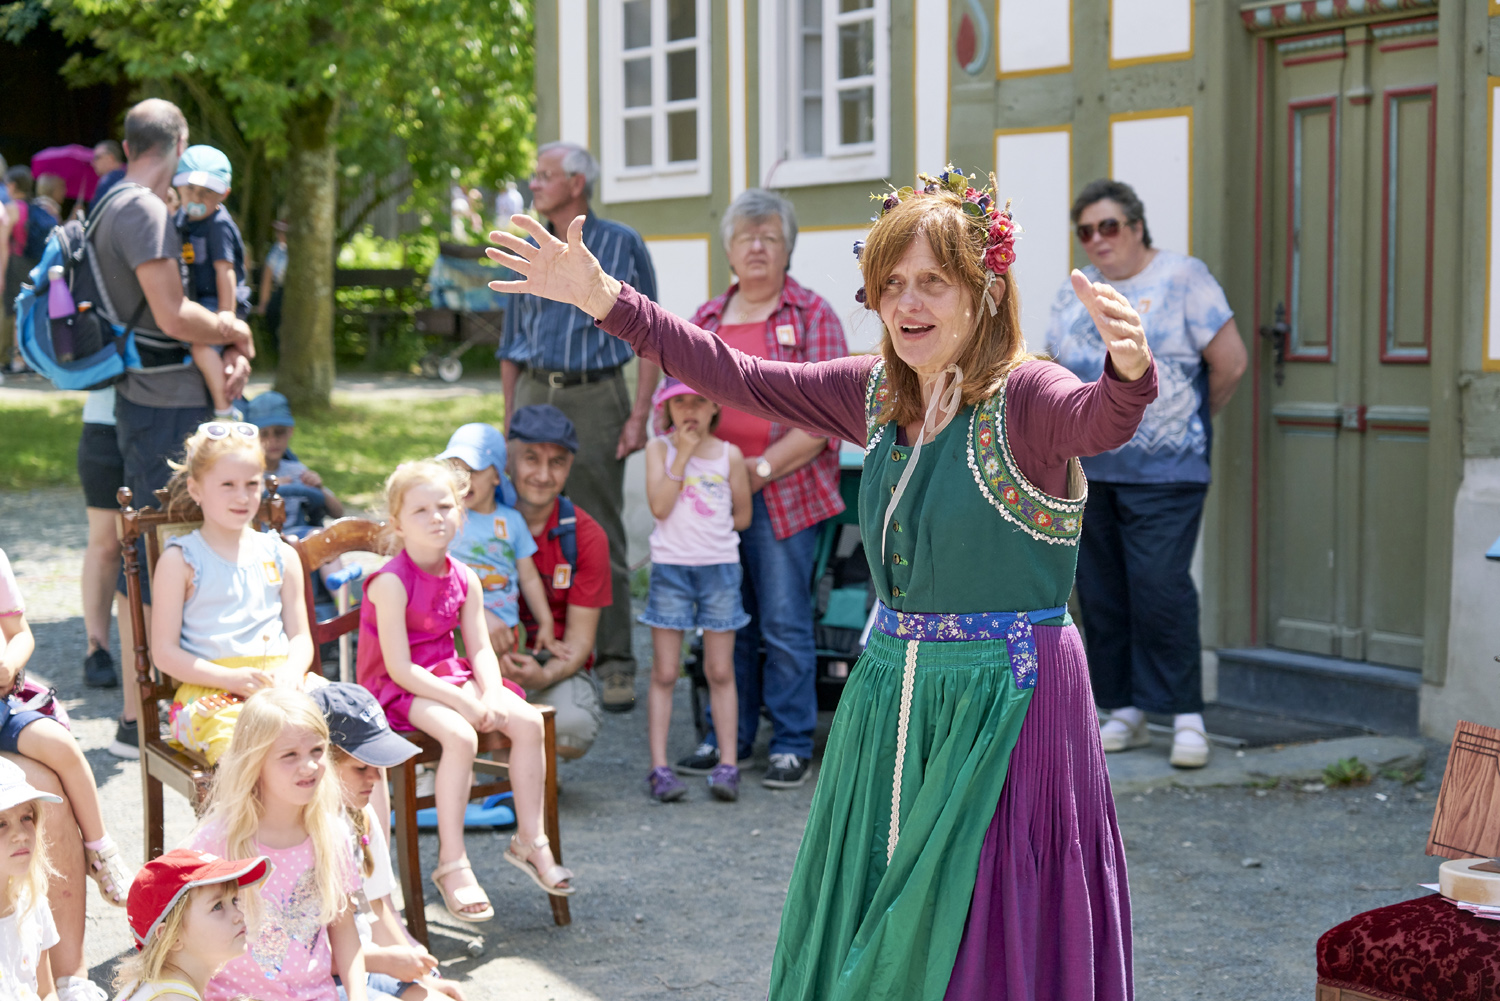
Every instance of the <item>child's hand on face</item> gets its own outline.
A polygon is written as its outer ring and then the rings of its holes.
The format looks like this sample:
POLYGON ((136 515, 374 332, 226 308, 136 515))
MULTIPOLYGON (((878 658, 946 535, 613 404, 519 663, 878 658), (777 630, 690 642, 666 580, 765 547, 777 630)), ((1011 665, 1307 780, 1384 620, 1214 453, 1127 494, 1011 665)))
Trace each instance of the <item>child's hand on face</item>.
POLYGON ((677 428, 677 432, 680 451, 692 453, 704 438, 704 431, 700 426, 685 426, 677 428))

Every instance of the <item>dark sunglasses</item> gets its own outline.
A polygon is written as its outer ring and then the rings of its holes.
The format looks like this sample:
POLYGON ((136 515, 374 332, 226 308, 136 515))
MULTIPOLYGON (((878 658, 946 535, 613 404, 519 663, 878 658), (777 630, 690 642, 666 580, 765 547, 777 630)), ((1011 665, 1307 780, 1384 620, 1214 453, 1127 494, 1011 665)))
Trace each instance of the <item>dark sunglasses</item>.
POLYGON ((212 439, 219 439, 226 438, 231 434, 238 434, 247 438, 259 439, 259 429, 249 423, 235 422, 211 421, 199 425, 198 431, 205 434, 212 439))
POLYGON ((1093 238, 1097 229, 1098 236, 1106 238, 1113 238, 1118 234, 1123 224, 1116 218, 1107 218, 1096 224, 1081 224, 1076 227, 1075 232, 1081 243, 1087 245, 1093 238))

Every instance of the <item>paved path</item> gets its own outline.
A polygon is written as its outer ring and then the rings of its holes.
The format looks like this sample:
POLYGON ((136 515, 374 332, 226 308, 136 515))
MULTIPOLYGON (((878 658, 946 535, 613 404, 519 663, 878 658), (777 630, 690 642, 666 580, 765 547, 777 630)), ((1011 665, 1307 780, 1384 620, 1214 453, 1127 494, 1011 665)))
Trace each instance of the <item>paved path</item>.
MULTIPOLYGON (((780 908, 814 785, 775 794, 758 786, 765 736, 738 804, 712 802, 695 782, 689 803, 654 805, 640 790, 647 762, 644 711, 609 717, 591 755, 561 768, 563 849, 581 887, 571 928, 554 928, 543 896, 499 858, 505 834, 472 834, 468 848, 500 916, 484 928, 483 952, 472 960, 463 948, 472 934, 429 905, 436 952, 473 1001, 663 999, 762 1001, 780 908)), ((1322 931, 1357 912, 1417 895, 1437 866, 1421 854, 1445 749, 1430 743, 1401 745, 1427 755, 1427 776, 1409 786, 1385 778, 1361 789, 1325 790, 1308 778, 1349 748, 1331 743, 1268 753, 1215 750, 1218 781, 1238 783, 1221 788, 1178 788, 1184 776, 1164 765, 1165 746, 1142 749, 1111 760, 1131 876, 1137 996, 1143 1000, 1278 1001, 1312 997, 1314 942, 1322 931), (1269 790, 1239 783, 1267 784, 1273 771, 1295 778, 1269 790)), ((81 687, 83 641, 75 580, 84 538, 81 498, 72 490, 0 495, 0 543, 17 567, 39 640, 33 671, 71 696, 75 728, 101 786, 111 828, 134 861, 142 840, 138 767, 106 754, 120 695, 81 687)), ((102 983, 129 943, 122 912, 102 906, 91 889, 87 954, 94 978, 102 983)), ((686 683, 679 685, 672 745, 674 758, 692 745, 686 683)), ((184 801, 168 792, 168 842, 186 835, 191 819, 184 801)), ((435 865, 435 838, 424 838, 424 869, 435 865)), ((639 655, 649 655, 645 630, 636 637, 639 655)))

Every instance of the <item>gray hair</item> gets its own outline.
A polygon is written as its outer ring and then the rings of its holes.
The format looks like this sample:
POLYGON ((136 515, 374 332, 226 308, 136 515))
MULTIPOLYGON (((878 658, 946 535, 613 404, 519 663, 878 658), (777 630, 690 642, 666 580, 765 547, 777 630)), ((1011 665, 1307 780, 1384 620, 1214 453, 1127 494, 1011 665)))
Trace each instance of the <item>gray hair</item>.
POLYGON ((557 141, 542 145, 537 152, 538 157, 555 150, 564 152, 561 162, 563 170, 569 175, 582 175, 585 180, 583 195, 586 200, 592 200, 594 188, 600 173, 598 162, 586 148, 574 143, 563 141, 557 141))
POLYGON ((127 112, 124 124, 124 137, 132 159, 143 156, 164 155, 174 152, 178 139, 186 140, 189 132, 188 124, 182 112, 175 104, 160 98, 151 98, 139 102, 127 112))
POLYGON ((794 208, 788 200, 768 189, 752 188, 744 191, 729 205, 721 222, 721 240, 727 254, 736 229, 743 222, 757 222, 776 217, 780 219, 787 248, 788 262, 796 240, 798 229, 794 208))

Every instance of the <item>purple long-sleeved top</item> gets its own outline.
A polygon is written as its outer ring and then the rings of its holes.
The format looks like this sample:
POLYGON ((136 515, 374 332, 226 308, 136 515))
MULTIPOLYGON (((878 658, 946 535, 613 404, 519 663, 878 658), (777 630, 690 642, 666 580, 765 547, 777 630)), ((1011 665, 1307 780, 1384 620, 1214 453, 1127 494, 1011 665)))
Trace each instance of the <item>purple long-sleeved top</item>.
MULTIPOLYGON (((686 322, 624 284, 615 305, 599 326, 630 344, 639 355, 660 363, 664 371, 722 404, 824 436, 865 443, 865 394, 876 355, 852 356, 819 363, 787 363, 758 358, 738 352, 711 333, 686 322)), ((1135 382, 1123 382, 1107 362, 1103 378, 1086 384, 1060 365, 1040 361, 1023 363, 1014 370, 1007 384, 1006 419, 1010 447, 1023 474, 1039 489, 1054 496, 1067 497, 1067 461, 1073 457, 1100 453, 1123 445, 1133 436, 1144 410, 1158 395, 1155 363, 1135 382)))

